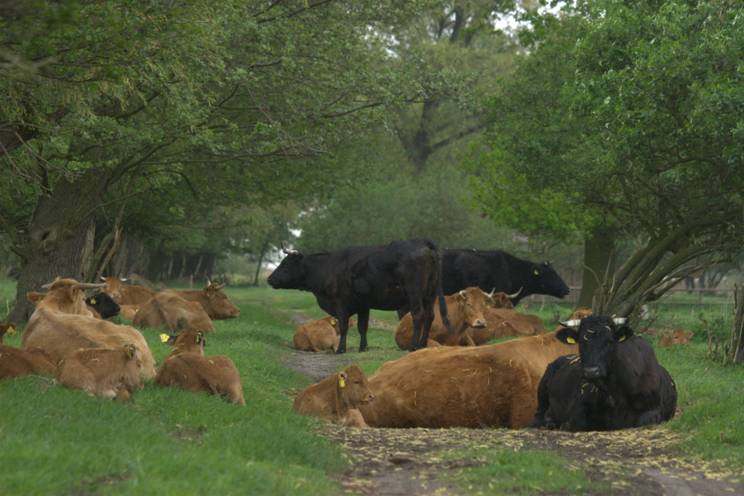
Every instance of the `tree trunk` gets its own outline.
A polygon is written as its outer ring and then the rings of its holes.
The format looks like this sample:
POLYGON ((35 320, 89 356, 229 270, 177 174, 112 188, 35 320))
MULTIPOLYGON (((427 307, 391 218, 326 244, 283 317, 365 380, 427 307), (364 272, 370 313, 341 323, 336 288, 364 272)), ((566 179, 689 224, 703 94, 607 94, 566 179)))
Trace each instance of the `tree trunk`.
POLYGON ((734 319, 731 337, 730 352, 732 363, 744 363, 744 289, 740 286, 736 285, 734 289, 734 319))
POLYGON ((21 262, 21 270, 17 285, 15 305, 9 316, 10 321, 18 323, 27 320, 33 310, 33 306, 26 298, 27 291, 40 291, 42 285, 53 281, 55 277, 71 277, 83 282, 91 273, 91 256, 94 250, 91 245, 95 232, 94 213, 101 200, 105 190, 106 178, 99 171, 91 170, 71 182, 64 179, 59 180, 50 194, 40 197, 31 220, 28 234, 24 239, 23 246, 17 246, 18 252, 25 254, 21 262))
POLYGON ((253 286, 258 286, 259 282, 259 278, 264 258, 268 249, 269 244, 267 240, 263 244, 261 248, 254 277, 253 286))
POLYGON ((585 240, 584 251, 584 266, 582 276, 582 288, 577 306, 592 307, 593 300, 606 274, 613 272, 614 267, 608 267, 613 261, 611 260, 615 244, 615 234, 609 228, 603 227, 595 229, 585 240))

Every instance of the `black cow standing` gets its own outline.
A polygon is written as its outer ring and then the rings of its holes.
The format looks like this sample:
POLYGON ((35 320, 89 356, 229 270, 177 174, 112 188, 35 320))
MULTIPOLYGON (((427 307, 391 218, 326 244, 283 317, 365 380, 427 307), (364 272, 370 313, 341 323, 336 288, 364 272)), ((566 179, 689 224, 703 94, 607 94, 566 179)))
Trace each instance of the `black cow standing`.
POLYGON ((676 408, 677 394, 675 384, 668 372, 659 364, 651 347, 643 338, 633 335, 632 329, 625 324, 625 319, 616 319, 600 316, 591 316, 578 321, 568 321, 555 337, 569 344, 578 343, 579 355, 562 356, 549 365, 538 387, 538 407, 532 426, 562 429, 572 431, 607 430, 635 427, 663 422, 673 417, 676 408))
POLYGON ((85 299, 87 304, 94 308, 103 319, 109 319, 119 314, 120 310, 120 306, 113 300, 109 294, 103 292, 99 292, 85 299))
POLYGON ((359 351, 367 350, 366 335, 370 309, 397 310, 405 306, 412 309, 414 328, 412 349, 425 348, 434 314, 434 301, 438 298, 443 319, 447 325, 447 312, 440 282, 440 256, 435 244, 427 240, 394 241, 386 246, 352 247, 337 251, 305 255, 298 252, 290 252, 267 280, 274 289, 296 289, 313 292, 321 309, 338 319, 341 335, 337 353, 345 353, 349 318, 357 313, 360 338, 359 351))
MULTIPOLYGON (((482 290, 489 293, 493 291, 507 293, 515 307, 522 298, 534 294, 544 294, 561 298, 569 294, 569 289, 563 280, 548 262, 536 263, 518 258, 502 251, 492 251, 468 249, 449 249, 442 252, 442 284, 444 294, 449 295, 470 287, 478 287, 482 290)), ((400 318, 408 311, 406 307, 399 309, 398 314, 400 318)))

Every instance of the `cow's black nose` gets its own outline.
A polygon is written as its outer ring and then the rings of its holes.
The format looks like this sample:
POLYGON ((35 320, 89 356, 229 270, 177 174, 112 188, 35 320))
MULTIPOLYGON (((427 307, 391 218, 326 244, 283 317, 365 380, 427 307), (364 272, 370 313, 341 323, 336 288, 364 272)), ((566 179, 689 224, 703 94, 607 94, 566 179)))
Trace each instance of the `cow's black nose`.
POLYGON ((600 368, 595 366, 596 367, 584 367, 583 370, 583 374, 586 379, 595 379, 600 377, 600 368))

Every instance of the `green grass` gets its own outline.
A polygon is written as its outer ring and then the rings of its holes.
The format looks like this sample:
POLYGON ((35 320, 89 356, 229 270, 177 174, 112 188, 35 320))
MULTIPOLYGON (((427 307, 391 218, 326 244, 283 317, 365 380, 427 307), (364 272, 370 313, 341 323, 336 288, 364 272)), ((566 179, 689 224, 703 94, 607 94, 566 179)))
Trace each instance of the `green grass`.
POLYGON ((484 449, 480 448, 451 453, 447 455, 462 459, 466 457, 483 464, 460 470, 455 477, 456 483, 475 494, 554 494, 558 493, 581 494, 590 490, 597 491, 602 488, 601 484, 589 480, 583 470, 570 464, 564 457, 547 451, 536 450, 484 449))
MULTIPOLYGON (((247 406, 241 409, 210 396, 148 386, 126 405, 93 398, 52 385, 47 379, 29 378, 0 382, 0 495, 66 493, 149 494, 335 494, 341 491, 333 478, 346 465, 339 448, 315 433, 318 422, 292 413, 292 392, 308 384, 307 379, 287 369, 280 361, 288 353, 293 331, 289 319, 295 313, 317 318, 323 316, 311 294, 292 291, 275 291, 265 288, 234 288, 227 291, 243 312, 238 320, 216 321, 217 333, 208 337, 207 354, 226 354, 234 360, 242 376, 247 406)), ((660 362, 670 370, 678 385, 682 414, 666 425, 685 437, 681 449, 707 460, 721 460, 736 467, 744 466, 744 367, 725 367, 705 358, 704 338, 698 335, 692 346, 657 350, 660 362)), ((555 454, 529 450, 517 452, 492 449, 474 454, 488 463, 462 471, 460 483, 488 493, 519 492, 581 493, 588 483, 584 475, 555 454)), ((384 362, 404 355, 394 344, 392 330, 370 329, 370 353, 357 354, 358 334, 354 328, 348 333, 350 357, 370 374, 384 362)), ((541 315, 549 329, 554 328, 556 315, 566 316, 567 305, 531 305, 529 311, 541 315)), ((674 306, 659 308, 660 319, 670 326, 694 323, 689 311, 681 312, 674 306)), ((144 331, 158 361, 170 351, 158 341, 156 331, 144 331)), ((0 281, 0 313, 5 313, 4 299, 12 299, 15 291, 11 283, 0 281)), ((372 312, 372 318, 388 326, 397 322, 393 312, 372 312)), ((701 309, 711 316, 721 311, 716 302, 701 309)), ((20 340, 18 334, 6 341, 17 346, 20 340)))

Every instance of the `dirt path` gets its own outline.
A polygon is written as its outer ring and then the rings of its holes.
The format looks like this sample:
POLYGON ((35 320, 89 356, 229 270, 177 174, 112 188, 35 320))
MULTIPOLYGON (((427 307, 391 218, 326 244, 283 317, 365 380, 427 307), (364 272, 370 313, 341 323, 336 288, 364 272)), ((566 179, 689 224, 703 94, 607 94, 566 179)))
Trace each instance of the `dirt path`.
MULTIPOLYGON (((512 450, 545 450, 557 453, 566 458, 571 466, 582 468, 590 479, 608 489, 595 494, 687 496, 691 495, 714 496, 744 495, 744 481, 740 480, 742 475, 723 471, 714 464, 689 459, 676 453, 672 447, 679 439, 663 427, 607 432, 574 433, 528 429, 520 430, 496 429, 357 429, 328 425, 322 433, 343 445, 352 462, 349 470, 342 475, 340 482, 348 493, 368 495, 459 495, 473 494, 455 480, 462 469, 486 464, 488 459, 468 454, 462 450, 502 448, 512 450)), ((342 355, 293 351, 285 358, 287 366, 315 380, 321 379, 354 360, 355 352, 342 355)))

